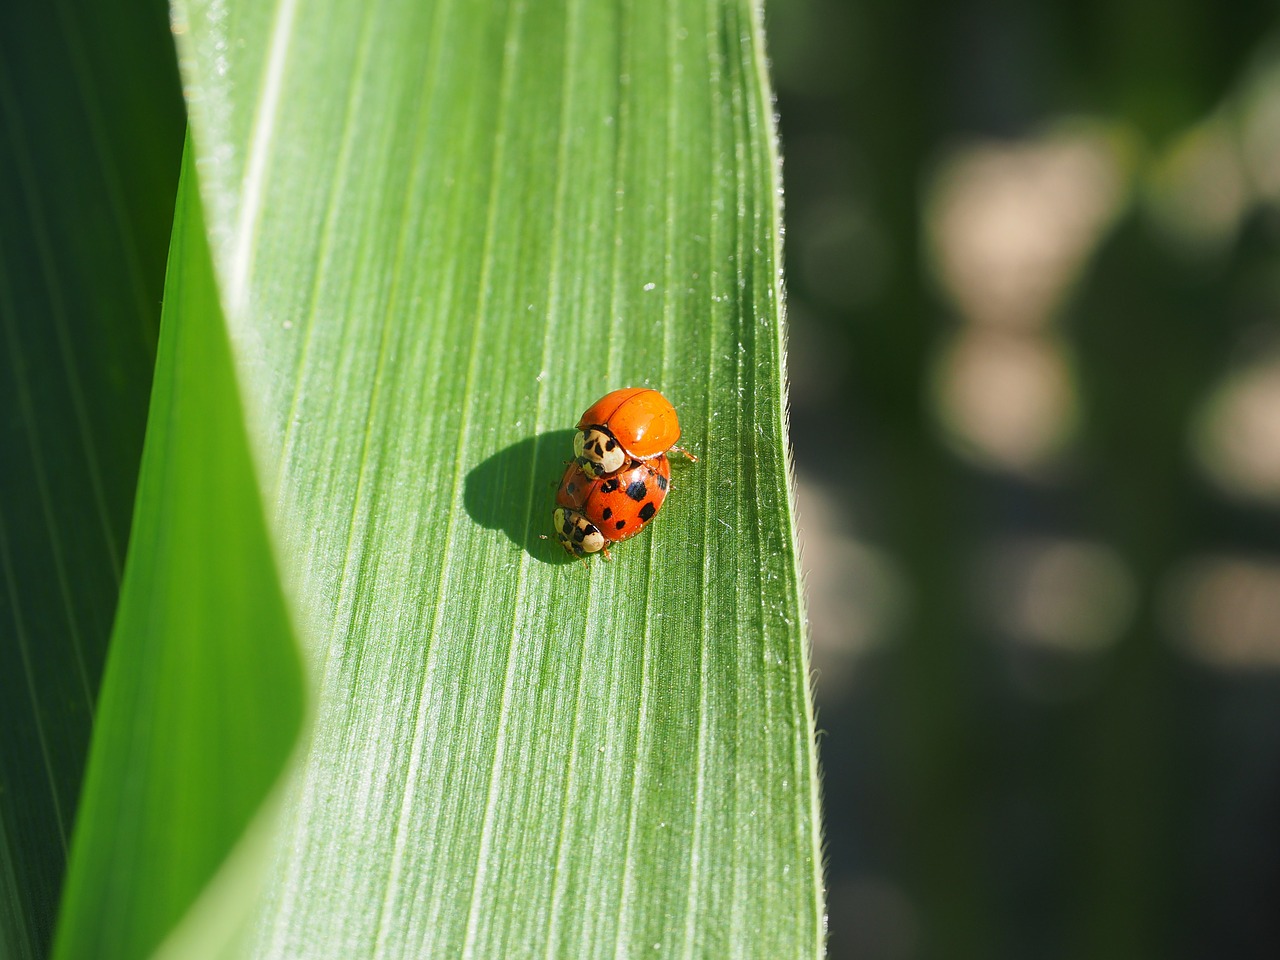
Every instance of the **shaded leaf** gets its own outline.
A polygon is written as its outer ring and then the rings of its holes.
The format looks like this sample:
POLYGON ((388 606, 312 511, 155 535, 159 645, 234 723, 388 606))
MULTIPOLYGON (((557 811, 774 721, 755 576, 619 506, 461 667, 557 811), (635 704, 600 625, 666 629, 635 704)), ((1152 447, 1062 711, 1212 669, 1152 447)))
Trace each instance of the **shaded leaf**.
POLYGON ((56 945, 55 957, 140 957, 152 951, 185 913, 244 832, 295 745, 302 720, 303 677, 268 541, 214 285, 198 195, 180 190, 155 379, 128 560, 106 671, 56 945))
POLYGON ((90 3, 6 4, 0 7, 0 412, 0 748, 0 956, 22 958, 47 956, 124 558, 154 358, 164 266, 184 121, 164 4, 129 0, 109 7, 90 3))

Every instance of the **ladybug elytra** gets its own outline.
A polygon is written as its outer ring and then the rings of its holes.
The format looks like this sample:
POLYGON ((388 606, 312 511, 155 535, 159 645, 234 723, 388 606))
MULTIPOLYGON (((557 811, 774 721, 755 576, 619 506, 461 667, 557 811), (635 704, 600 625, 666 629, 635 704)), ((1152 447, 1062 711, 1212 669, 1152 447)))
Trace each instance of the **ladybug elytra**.
POLYGON ((631 460, 608 477, 591 477, 576 461, 569 464, 557 492, 553 523, 557 539, 567 551, 579 557, 600 551, 609 558, 608 544, 628 539, 640 532, 657 513, 665 500, 670 480, 670 466, 666 456, 660 453, 646 460, 631 460))
POLYGON ((697 459, 676 446, 681 434, 678 418, 673 405, 658 391, 650 388, 626 388, 610 392, 587 409, 578 422, 574 445, 575 461, 589 477, 607 476, 621 470, 631 461, 648 461, 675 449, 691 459, 697 459))

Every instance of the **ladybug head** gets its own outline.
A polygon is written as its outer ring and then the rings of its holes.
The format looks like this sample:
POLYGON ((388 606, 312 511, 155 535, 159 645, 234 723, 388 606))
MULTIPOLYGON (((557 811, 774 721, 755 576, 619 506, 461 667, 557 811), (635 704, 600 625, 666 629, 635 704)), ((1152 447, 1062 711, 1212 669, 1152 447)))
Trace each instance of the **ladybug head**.
POLYGON ((574 447, 577 463, 588 476, 593 478, 611 474, 622 468, 628 458, 625 451, 605 426, 592 425, 583 430, 578 431, 574 440, 574 447))
POLYGON ((591 523, 580 512, 557 506, 553 514, 553 525, 557 539, 566 550, 577 557, 601 551, 606 545, 605 538, 597 527, 591 523))

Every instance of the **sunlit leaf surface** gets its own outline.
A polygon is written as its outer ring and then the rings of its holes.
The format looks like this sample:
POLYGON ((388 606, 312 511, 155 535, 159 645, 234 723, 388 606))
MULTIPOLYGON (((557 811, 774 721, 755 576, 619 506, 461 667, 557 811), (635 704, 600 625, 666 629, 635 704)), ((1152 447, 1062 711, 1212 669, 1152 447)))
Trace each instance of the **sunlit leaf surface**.
MULTIPOLYGON (((813 735, 785 460, 776 161, 757 10, 749 2, 345 3, 178 2, 176 16, 201 195, 260 489, 314 686, 314 723, 288 789, 265 894, 235 951, 246 956, 815 956, 822 944, 822 912, 813 735), (656 385, 676 404, 697 463, 676 462, 668 504, 646 533, 616 549, 614 562, 570 563, 553 541, 541 541, 578 414, 608 388, 656 385)), ((195 219, 177 227, 189 245, 195 219)))

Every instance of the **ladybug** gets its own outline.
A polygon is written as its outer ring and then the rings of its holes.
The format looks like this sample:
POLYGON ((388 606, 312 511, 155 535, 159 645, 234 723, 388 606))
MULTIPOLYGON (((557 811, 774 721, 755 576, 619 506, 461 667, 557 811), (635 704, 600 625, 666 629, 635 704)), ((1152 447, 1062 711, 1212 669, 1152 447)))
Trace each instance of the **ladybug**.
POLYGON ((609 477, 591 477, 575 461, 569 464, 557 491, 553 522, 557 539, 567 551, 577 556, 601 552, 609 559, 608 544, 628 539, 639 533, 657 513, 665 500, 670 480, 670 466, 666 455, 660 454, 648 460, 632 460, 609 477))
POLYGON ((574 445, 576 461, 588 477, 607 476, 622 469, 631 460, 648 461, 675 449, 693 461, 697 459, 676 445, 681 433, 676 411, 670 402, 658 391, 650 388, 626 388, 610 392, 587 409, 578 422, 574 445))

